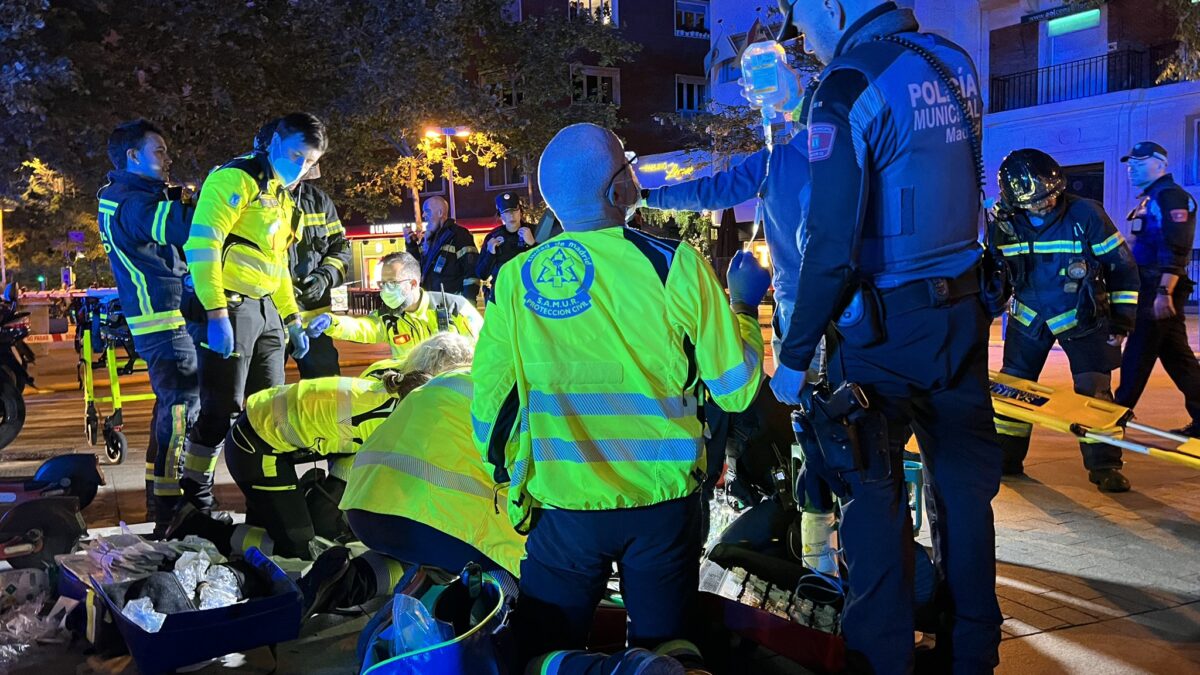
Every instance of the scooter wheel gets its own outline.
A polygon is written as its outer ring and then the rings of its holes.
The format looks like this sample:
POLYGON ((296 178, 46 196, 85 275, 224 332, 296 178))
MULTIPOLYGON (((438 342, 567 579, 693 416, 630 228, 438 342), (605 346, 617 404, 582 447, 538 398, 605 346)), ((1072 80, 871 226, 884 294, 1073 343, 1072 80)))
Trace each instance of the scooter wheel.
POLYGON ((110 464, 118 465, 124 461, 128 448, 128 442, 125 435, 119 431, 113 431, 106 436, 105 443, 105 454, 107 459, 110 464))

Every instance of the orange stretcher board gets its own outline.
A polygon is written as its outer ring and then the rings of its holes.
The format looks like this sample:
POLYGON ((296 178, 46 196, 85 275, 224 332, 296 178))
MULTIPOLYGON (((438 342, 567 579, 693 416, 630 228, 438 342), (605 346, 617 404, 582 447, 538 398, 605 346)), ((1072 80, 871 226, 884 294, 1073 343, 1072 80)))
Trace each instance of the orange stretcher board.
POLYGON ((1105 443, 1153 457, 1181 464, 1200 471, 1200 440, 1177 435, 1132 421, 1132 411, 1114 403, 1080 395, 1070 390, 1065 391, 1039 383, 990 371, 990 387, 994 410, 997 415, 1013 418, 1046 429, 1105 443), (1124 439, 1124 432, 1128 429, 1151 435, 1172 442, 1176 447, 1167 449, 1146 445, 1124 439))

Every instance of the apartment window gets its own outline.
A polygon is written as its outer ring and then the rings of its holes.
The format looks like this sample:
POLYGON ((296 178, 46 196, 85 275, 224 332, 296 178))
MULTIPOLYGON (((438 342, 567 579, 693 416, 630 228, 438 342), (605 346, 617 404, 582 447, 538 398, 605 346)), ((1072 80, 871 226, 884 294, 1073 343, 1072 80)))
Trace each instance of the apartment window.
POLYGON ((485 190, 491 190, 505 189, 525 186, 527 182, 527 177, 516 158, 507 157, 498 161, 495 166, 487 169, 485 175, 485 190))
POLYGON ((620 104, 620 71, 616 68, 607 68, 588 66, 574 68, 573 75, 573 101, 578 102, 587 102, 605 104, 620 104))
POLYGON ((676 75, 676 108, 677 112, 686 116, 697 114, 706 111, 707 99, 707 82, 704 77, 676 75))
POLYGON ((591 18, 604 24, 617 24, 617 0, 568 0, 568 18, 591 18))
POLYGON ((521 103, 523 99, 520 83, 517 78, 499 73, 492 73, 481 76, 481 84, 496 100, 498 105, 503 108, 512 108, 521 103))
POLYGON ((675 36, 709 39, 708 14, 709 2, 697 0, 675 0, 675 36))

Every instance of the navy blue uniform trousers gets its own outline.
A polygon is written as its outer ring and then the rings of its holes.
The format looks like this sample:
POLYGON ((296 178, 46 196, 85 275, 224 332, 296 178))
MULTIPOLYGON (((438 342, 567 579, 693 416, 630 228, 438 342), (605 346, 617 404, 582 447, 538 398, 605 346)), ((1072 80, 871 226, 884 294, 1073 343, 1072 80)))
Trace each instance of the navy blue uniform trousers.
POLYGON ((863 387, 872 406, 886 415, 890 443, 867 451, 881 454, 869 476, 858 470, 834 472, 835 463, 824 457, 825 476, 844 504, 839 532, 848 569, 849 590, 843 616, 843 630, 849 649, 864 656, 878 675, 913 671, 913 539, 902 465, 902 441, 911 427, 919 442, 929 482, 930 522, 935 547, 934 556, 944 580, 950 625, 938 633, 939 651, 948 649, 956 673, 990 673, 997 662, 1002 618, 995 594, 995 536, 991 501, 999 489, 1002 457, 992 420, 993 410, 988 388, 987 355, 989 319, 976 295, 947 304, 889 316, 885 311, 886 341, 873 347, 836 346, 829 355, 831 372, 863 387))
POLYGON ((153 496, 155 522, 169 522, 182 492, 179 484, 183 446, 188 429, 196 420, 199 409, 198 359, 194 343, 185 328, 172 329, 135 337, 135 347, 138 354, 146 363, 151 388, 156 396, 150 424, 150 439, 147 451, 147 464, 153 464, 151 475, 147 476, 148 490, 153 496))
POLYGON ((537 511, 521 565, 519 609, 513 617, 522 656, 525 661, 554 650, 584 649, 595 612, 615 563, 621 579, 621 591, 628 614, 628 641, 631 646, 653 648, 669 640, 688 638, 699 582, 701 495, 697 494, 645 507, 602 511, 547 509, 537 511))

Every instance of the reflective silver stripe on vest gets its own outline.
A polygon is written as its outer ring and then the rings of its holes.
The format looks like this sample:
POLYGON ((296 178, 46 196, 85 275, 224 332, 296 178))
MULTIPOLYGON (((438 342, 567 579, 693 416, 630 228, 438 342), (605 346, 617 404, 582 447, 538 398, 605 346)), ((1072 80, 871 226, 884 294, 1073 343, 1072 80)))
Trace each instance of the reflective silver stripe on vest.
POLYGON ((473 478, 450 471, 418 458, 394 452, 374 451, 360 451, 355 458, 355 467, 374 466, 381 466, 406 474, 429 484, 461 493, 491 500, 493 496, 492 488, 473 478))
POLYGON ((532 455, 535 462, 554 461, 580 463, 650 462, 693 462, 699 459, 703 446, 699 439, 636 439, 568 440, 552 439, 533 439, 532 455))
POLYGON ((289 414, 288 400, 291 389, 287 389, 274 396, 272 400, 272 410, 276 427, 285 442, 295 448, 305 448, 304 444, 296 432, 289 414))
POLYGON ((661 417, 677 419, 695 415, 696 411, 694 400, 690 401, 681 396, 658 399, 638 393, 577 393, 573 394, 530 391, 529 396, 529 406, 533 413, 544 413, 562 417, 593 415, 613 416, 618 415, 661 417))
POLYGON ((353 386, 354 380, 349 378, 340 378, 338 382, 336 395, 337 409, 337 418, 340 425, 348 425, 353 417, 353 404, 355 396, 355 392, 353 386))

